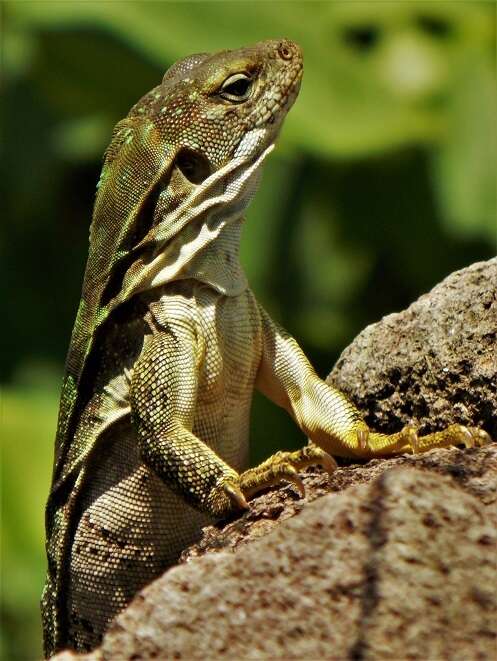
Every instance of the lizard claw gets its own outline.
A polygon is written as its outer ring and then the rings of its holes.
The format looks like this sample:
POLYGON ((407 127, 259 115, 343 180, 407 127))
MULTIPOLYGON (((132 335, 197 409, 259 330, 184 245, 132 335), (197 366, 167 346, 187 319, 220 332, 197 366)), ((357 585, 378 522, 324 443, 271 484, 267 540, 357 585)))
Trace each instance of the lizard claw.
POLYGON ((322 456, 320 464, 323 469, 330 475, 338 469, 338 465, 334 458, 329 454, 324 451, 322 456))
POLYGON ((454 430, 456 439, 463 443, 466 448, 474 447, 475 443, 473 436, 470 430, 466 426, 460 425, 454 425, 455 429, 454 430))
POLYGON ((319 466, 330 475, 338 469, 338 465, 333 456, 320 448, 310 441, 307 446, 301 450, 293 453, 289 460, 293 466, 302 469, 312 466, 319 466))
POLYGON ((236 509, 247 510, 250 508, 245 497, 240 489, 231 482, 225 482, 223 485, 223 489, 226 494, 230 500, 232 504, 236 509))
POLYGON ((368 446, 369 430, 368 428, 362 428, 357 430, 356 435, 357 433, 357 438, 359 449, 362 451, 366 451, 368 446))
POLYGON ((417 427, 410 421, 401 431, 402 436, 406 439, 406 441, 412 449, 412 453, 415 454, 419 453, 419 440, 417 431, 417 427))
POLYGON ((305 488, 304 484, 297 471, 291 464, 286 464, 284 474, 280 477, 284 480, 289 482, 293 484, 299 492, 300 495, 303 499, 305 496, 305 488))

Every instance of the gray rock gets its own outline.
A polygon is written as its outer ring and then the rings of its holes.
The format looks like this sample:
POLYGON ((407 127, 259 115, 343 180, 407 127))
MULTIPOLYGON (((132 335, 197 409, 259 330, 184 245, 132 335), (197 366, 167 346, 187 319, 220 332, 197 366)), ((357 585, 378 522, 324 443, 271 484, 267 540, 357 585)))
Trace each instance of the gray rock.
POLYGON ((369 425, 376 430, 388 433, 400 430, 411 419, 419 425, 422 433, 439 430, 453 422, 483 427, 493 438, 497 440, 497 258, 481 262, 454 273, 402 312, 389 315, 362 331, 344 351, 327 380, 347 394, 364 414, 369 425))
MULTIPOLYGON (((452 478, 414 469, 394 468, 376 475, 370 482, 349 487, 342 493, 329 494, 306 505, 298 515, 280 524, 266 537, 241 546, 235 554, 223 549, 174 568, 145 589, 112 624, 99 651, 88 659, 127 659, 177 658, 196 659, 247 658, 346 659, 490 659, 495 654, 497 607, 497 552, 495 503, 487 506, 459 487, 452 478)), ((488 471, 479 479, 496 484, 497 446, 490 446, 467 454, 486 453, 488 471)))

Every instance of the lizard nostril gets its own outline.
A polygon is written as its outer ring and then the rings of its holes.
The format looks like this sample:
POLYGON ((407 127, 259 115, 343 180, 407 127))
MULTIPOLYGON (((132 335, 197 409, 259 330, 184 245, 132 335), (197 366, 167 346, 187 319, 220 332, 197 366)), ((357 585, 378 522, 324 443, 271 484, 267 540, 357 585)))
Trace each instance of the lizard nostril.
POLYGON ((293 57, 293 52, 289 45, 285 42, 281 42, 278 46, 278 53, 280 57, 284 60, 291 60, 293 57))

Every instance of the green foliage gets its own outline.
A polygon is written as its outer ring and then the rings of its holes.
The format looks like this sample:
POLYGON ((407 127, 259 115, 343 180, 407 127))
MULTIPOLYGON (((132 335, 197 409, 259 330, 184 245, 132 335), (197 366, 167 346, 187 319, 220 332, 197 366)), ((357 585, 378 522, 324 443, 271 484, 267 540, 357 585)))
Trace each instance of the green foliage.
MULTIPOLYGON (((3 49, 4 100, 3 171, 4 240, 0 243, 4 299, 12 302, 3 318, 0 372, 5 385, 2 404, 3 500, 2 658, 36 658, 39 653, 38 600, 44 573, 42 511, 49 483, 59 377, 78 300, 87 248, 88 224, 102 156, 114 124, 144 92, 155 86, 173 60, 194 52, 232 48, 261 39, 288 36, 302 44, 305 55, 305 77, 300 97, 290 115, 247 220, 241 255, 253 288, 270 313, 296 335, 324 376, 343 347, 366 324, 405 306, 451 271, 495 253, 496 223, 495 170, 497 148, 495 66, 495 4, 474 2, 241 2, 136 2, 130 1, 4 2, 3 49), (31 367, 40 362, 55 366, 56 377, 31 367)), ((253 428, 253 460, 259 460, 278 447, 294 447, 303 441, 291 422, 257 396, 253 428)))
POLYGON ((1 577, 2 586, 1 607, 2 635, 0 639, 0 659, 17 659, 38 658, 41 647, 41 626, 38 608, 45 568, 44 547, 42 541, 44 537, 44 516, 43 505, 50 481, 52 459, 50 450, 54 437, 58 396, 58 381, 49 376, 42 387, 16 386, 2 388, 2 459, 4 467, 1 491, 2 502, 1 577))

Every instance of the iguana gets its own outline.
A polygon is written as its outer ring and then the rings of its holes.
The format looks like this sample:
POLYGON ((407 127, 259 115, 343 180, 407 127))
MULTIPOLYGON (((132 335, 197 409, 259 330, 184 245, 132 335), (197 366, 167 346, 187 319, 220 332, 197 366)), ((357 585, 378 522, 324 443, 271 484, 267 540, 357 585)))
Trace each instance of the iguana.
POLYGON ((368 457, 415 451, 462 442, 471 445, 487 442, 485 431, 455 425, 420 438, 411 425, 391 436, 370 432, 357 410, 342 394, 319 379, 295 340, 273 322, 251 292, 239 261, 239 242, 244 212, 255 191, 264 162, 299 91, 304 62, 299 47, 288 40, 270 40, 237 50, 194 54, 172 65, 159 85, 143 97, 116 126, 104 159, 90 231, 90 244, 81 300, 68 353, 60 404, 52 485, 46 509, 48 572, 42 599, 45 655, 67 647, 83 651, 96 646, 109 622, 140 589, 175 561, 182 550, 197 538, 200 528, 214 518, 248 507, 247 500, 262 487, 286 480, 304 490, 297 470, 318 463, 331 472, 336 465, 330 455, 368 457), (250 405, 255 387, 288 412, 311 441, 301 451, 277 453, 259 466, 246 471, 250 405))

